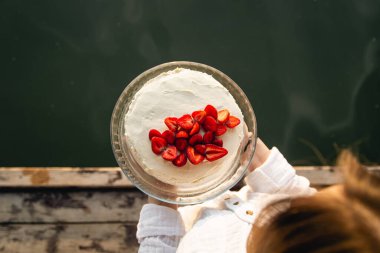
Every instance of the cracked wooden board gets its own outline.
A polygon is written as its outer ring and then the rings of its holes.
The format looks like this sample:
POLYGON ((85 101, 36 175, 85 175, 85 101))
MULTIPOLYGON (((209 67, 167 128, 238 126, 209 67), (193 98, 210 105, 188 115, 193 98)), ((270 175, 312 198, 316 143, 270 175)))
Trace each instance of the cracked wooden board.
POLYGON ((138 244, 136 238, 136 224, 122 223, 116 223, 112 224, 36 224, 32 225, 22 224, 16 224, 0 225, 0 253, 74 253, 78 252, 83 253, 118 253, 123 252, 130 253, 138 251, 138 244))
MULTIPOLYGON (((119 167, 106 167, 102 168, 92 167, 47 167, 43 168, 39 167, 0 167, 0 188, 44 187, 65 188, 71 187, 74 188, 110 188, 114 187, 125 188, 134 188, 133 184, 129 181, 119 167)), ((298 175, 304 176, 310 180, 311 184, 320 186, 336 184, 341 182, 339 173, 335 167, 329 166, 295 166, 298 175)), ((372 166, 367 169, 379 174, 380 170, 380 166, 372 166)))
POLYGON ((135 190, 124 190, 102 191, 97 190, 77 191, 45 190, 27 191, 20 191, 16 192, 8 191, 0 193, 0 223, 70 223, 93 222, 102 222, 106 223, 119 222, 137 222, 139 217, 139 213, 143 205, 147 200, 146 195, 139 191, 135 190))
POLYGON ((18 187, 87 187, 91 188, 116 187, 130 188, 134 186, 126 177, 119 167, 107 167, 103 168, 99 167, 0 167, 0 187, 10 187, 8 188, 18 187))

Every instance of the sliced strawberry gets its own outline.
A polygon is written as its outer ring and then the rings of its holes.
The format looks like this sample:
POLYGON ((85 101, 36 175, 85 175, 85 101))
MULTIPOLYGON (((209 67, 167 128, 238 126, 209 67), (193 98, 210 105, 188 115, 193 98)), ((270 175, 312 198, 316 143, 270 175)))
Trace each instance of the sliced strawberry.
POLYGON ((166 148, 167 146, 167 142, 164 138, 160 137, 153 137, 151 141, 151 147, 153 152, 158 155, 162 153, 166 148))
POLYGON ((203 161, 205 157, 197 152, 196 152, 192 146, 188 146, 186 152, 188 158, 191 163, 195 165, 198 164, 203 161))
POLYGON ((223 147, 223 140, 221 139, 214 139, 213 144, 214 144, 218 146, 223 147))
POLYGON ((198 122, 195 122, 189 134, 191 135, 189 136, 196 134, 200 131, 200 126, 198 122))
POLYGON ((197 144, 199 145, 195 145, 195 147, 194 147, 196 152, 198 152, 200 154, 204 155, 206 151, 206 147, 205 145, 197 144))
POLYGON ((218 122, 223 123, 225 123, 228 119, 230 115, 229 111, 226 109, 222 109, 224 110, 219 111, 217 117, 218 122))
POLYGON ((177 131, 178 126, 177 122, 177 118, 175 117, 166 117, 164 121, 166 125, 169 129, 170 130, 174 132, 177 131))
POLYGON ((183 153, 182 153, 178 155, 172 162, 175 166, 180 167, 184 166, 187 162, 187 158, 185 154, 183 153))
POLYGON ((207 105, 204 110, 208 116, 210 116, 214 118, 215 119, 217 119, 218 113, 215 107, 211 105, 207 105))
POLYGON ((178 138, 180 139, 176 139, 175 143, 175 147, 176 146, 178 150, 182 151, 186 150, 186 149, 188 145, 187 140, 182 138, 178 138))
POLYGON ((226 126, 230 128, 234 128, 236 126, 240 124, 240 120, 236 117, 230 115, 228 121, 226 122, 226 126))
POLYGON ((153 137, 162 137, 161 133, 157 130, 155 129, 151 129, 149 132, 149 137, 150 141, 153 137))
POLYGON ((198 123, 202 124, 206 116, 206 112, 202 110, 198 110, 200 111, 195 111, 192 113, 192 117, 193 117, 195 121, 200 122, 198 123))
POLYGON ((189 136, 187 132, 182 130, 183 131, 179 131, 176 135, 176 138, 188 138, 189 136))
POLYGON ((194 121, 191 115, 187 114, 184 115, 177 120, 177 124, 182 128, 186 130, 191 130, 193 128, 194 122, 194 121))
POLYGON ((190 145, 194 145, 200 143, 202 143, 203 139, 202 135, 200 134, 196 134, 194 135, 189 139, 189 143, 190 145))
POLYGON ((203 141, 205 144, 209 144, 213 142, 214 138, 214 133, 210 131, 209 131, 205 133, 203 137, 203 141))
POLYGON ((174 160, 177 156, 177 148, 174 146, 170 146, 168 147, 167 147, 165 151, 163 151, 162 155, 163 159, 170 161, 174 160))
POLYGON ((162 134, 162 137, 166 140, 168 144, 174 144, 175 138, 175 133, 169 130, 165 130, 162 134))
POLYGON ((215 118, 214 120, 214 118, 210 116, 206 116, 205 120, 203 124, 203 126, 206 131, 212 131, 212 132, 216 131, 217 127, 217 122, 215 118))
POLYGON ((221 158, 225 156, 228 152, 225 148, 217 146, 213 144, 206 144, 206 148, 205 155, 207 160, 210 161, 214 161, 221 158))
POLYGON ((224 134, 227 130, 227 127, 226 126, 222 124, 218 124, 217 127, 216 131, 215 132, 215 136, 220 136, 224 134))

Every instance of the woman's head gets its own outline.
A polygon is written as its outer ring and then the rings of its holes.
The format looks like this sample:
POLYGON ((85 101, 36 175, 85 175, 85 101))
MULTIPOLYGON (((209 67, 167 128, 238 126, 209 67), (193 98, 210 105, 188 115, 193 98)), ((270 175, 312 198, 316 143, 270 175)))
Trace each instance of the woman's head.
POLYGON ((344 181, 343 185, 331 187, 321 191, 313 196, 280 201, 271 205, 264 210, 250 234, 248 239, 247 248, 249 253, 278 253, 311 252, 315 253, 346 252, 356 253, 379 252, 380 248, 380 178, 371 175, 363 169, 354 156, 348 151, 343 151, 338 160, 337 164, 342 170, 344 181))

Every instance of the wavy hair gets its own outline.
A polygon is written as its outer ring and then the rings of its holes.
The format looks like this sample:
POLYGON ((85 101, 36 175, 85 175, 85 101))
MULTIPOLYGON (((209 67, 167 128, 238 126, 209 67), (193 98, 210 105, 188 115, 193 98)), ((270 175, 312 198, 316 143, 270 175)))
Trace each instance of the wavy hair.
POLYGON ((270 205, 261 213, 248 238, 247 245, 247 253, 295 253, 299 252, 306 253, 380 253, 380 178, 364 169, 355 156, 348 150, 343 150, 337 160, 337 165, 340 169, 343 177, 343 184, 337 188, 334 192, 339 194, 325 194, 321 193, 313 196, 282 200, 270 205))

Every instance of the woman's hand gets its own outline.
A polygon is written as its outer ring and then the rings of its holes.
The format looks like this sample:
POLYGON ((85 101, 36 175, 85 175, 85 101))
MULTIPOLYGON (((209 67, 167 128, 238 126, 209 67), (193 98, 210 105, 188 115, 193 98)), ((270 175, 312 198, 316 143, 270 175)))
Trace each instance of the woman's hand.
POLYGON ((170 204, 170 203, 163 202, 152 197, 148 196, 148 203, 164 206, 171 208, 175 210, 177 210, 178 206, 179 205, 174 204, 170 204))
POLYGON ((257 138, 256 148, 253 159, 248 169, 250 173, 251 172, 255 169, 263 164, 266 160, 270 154, 270 151, 266 145, 262 142, 260 138, 257 138))

